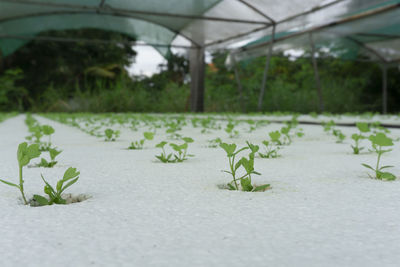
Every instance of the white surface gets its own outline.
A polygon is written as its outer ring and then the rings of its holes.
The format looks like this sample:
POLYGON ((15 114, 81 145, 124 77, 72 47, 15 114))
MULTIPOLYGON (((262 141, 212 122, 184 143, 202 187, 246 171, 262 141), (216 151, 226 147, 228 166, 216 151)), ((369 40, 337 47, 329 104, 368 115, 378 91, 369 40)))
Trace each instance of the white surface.
MULTIPOLYGON (((130 141, 138 139, 142 131, 134 133, 126 128, 118 142, 104 142, 71 127, 40 118, 40 123, 49 123, 55 127, 54 143, 63 150, 59 157, 60 165, 52 169, 25 168, 26 192, 42 193, 41 173, 54 183, 70 165, 81 170, 81 178, 67 193, 88 193, 94 198, 78 204, 31 208, 18 203, 19 191, 4 185, 0 185, 0 263, 2 267, 15 266, 253 266, 398 266, 400 259, 400 182, 383 182, 368 178, 366 169, 359 164, 363 162, 373 164, 376 157, 372 154, 352 155, 349 140, 344 144, 335 144, 333 136, 324 134, 321 126, 302 126, 306 135, 281 151, 283 157, 276 159, 256 159, 255 169, 263 174, 254 178, 257 183, 271 183, 272 190, 260 193, 233 192, 219 189, 215 185, 228 182, 229 178, 219 170, 227 168, 227 160, 222 149, 205 148, 206 140, 219 136, 226 141, 260 143, 271 129, 278 129, 281 125, 269 125, 250 134, 243 133, 240 139, 228 140, 224 131, 201 136, 200 129, 184 128, 183 133, 196 139, 188 150, 197 156, 184 163, 166 164, 156 162, 154 155, 160 152, 153 146, 164 138, 158 133, 154 140, 145 144, 146 149, 137 151, 125 150, 130 141)), ((27 134, 23 115, 0 123, 0 144, 1 178, 16 181, 18 173, 16 155, 17 146, 27 134)), ((390 171, 400 175, 400 150, 397 142, 394 151, 382 158, 384 164, 397 166, 390 171)), ((392 130, 392 136, 400 137, 400 130, 392 130)), ((351 128, 339 128, 348 133, 357 132, 351 128)))

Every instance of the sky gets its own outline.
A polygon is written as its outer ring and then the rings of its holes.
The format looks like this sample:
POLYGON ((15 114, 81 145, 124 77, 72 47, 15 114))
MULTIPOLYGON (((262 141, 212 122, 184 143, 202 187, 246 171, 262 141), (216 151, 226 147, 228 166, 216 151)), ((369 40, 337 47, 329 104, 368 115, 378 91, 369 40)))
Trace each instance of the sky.
POLYGON ((137 51, 136 62, 131 65, 128 69, 130 75, 141 75, 150 76, 153 74, 158 72, 158 65, 165 62, 165 60, 153 47, 147 46, 137 46, 133 48, 137 51))

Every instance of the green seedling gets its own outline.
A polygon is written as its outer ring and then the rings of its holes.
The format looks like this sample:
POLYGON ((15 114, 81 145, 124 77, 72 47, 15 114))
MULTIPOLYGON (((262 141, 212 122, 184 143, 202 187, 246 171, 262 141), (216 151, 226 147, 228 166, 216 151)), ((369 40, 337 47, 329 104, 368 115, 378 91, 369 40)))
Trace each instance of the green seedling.
POLYGON ((46 159, 42 158, 41 159, 40 163, 35 166, 39 167, 51 168, 53 167, 57 164, 57 160, 56 162, 55 159, 62 151, 55 148, 51 148, 47 151, 49 151, 50 157, 50 161, 49 163, 46 159))
POLYGON ((365 147, 360 147, 360 142, 364 139, 366 139, 366 137, 362 135, 362 133, 366 133, 370 131, 370 129, 367 123, 356 123, 357 129, 358 127, 359 132, 358 134, 354 134, 350 137, 354 140, 355 143, 353 147, 353 145, 351 145, 354 154, 359 154, 361 150, 365 149, 363 148, 365 147))
POLYGON ((250 192, 264 191, 271 186, 269 184, 258 186, 252 185, 251 178, 251 174, 261 175, 254 170, 254 157, 255 153, 259 150, 259 147, 251 144, 247 141, 247 147, 244 147, 237 150, 237 145, 233 144, 221 143, 220 146, 226 153, 228 158, 229 164, 229 170, 223 170, 232 176, 232 181, 227 184, 229 190, 240 190, 250 192), (250 148, 251 152, 248 158, 243 157, 238 161, 236 163, 236 156, 241 152, 250 148), (245 174, 238 177, 238 171, 241 166, 245 169, 245 174))
POLYGON ((303 128, 302 130, 301 128, 297 130, 299 131, 296 132, 296 136, 300 138, 304 136, 303 128))
POLYGON ((192 157, 195 155, 187 154, 188 145, 189 143, 193 143, 195 141, 191 138, 189 137, 185 137, 181 139, 185 142, 183 144, 179 145, 172 143, 170 145, 172 148, 177 154, 174 154, 175 160, 175 162, 184 162, 182 161, 189 159, 186 157, 192 157))
POLYGON ((275 144, 280 146, 284 144, 283 143, 280 139, 281 137, 281 133, 278 131, 272 131, 274 132, 270 132, 269 135, 272 143, 273 142, 275 144))
POLYGON ((178 123, 172 122, 165 125, 169 128, 166 131, 167 134, 169 134, 168 138, 171 139, 180 139, 182 138, 181 134, 177 133, 179 131, 182 129, 178 123))
POLYGON ((49 125, 44 125, 40 126, 41 131, 44 136, 48 136, 48 143, 44 143, 40 148, 41 151, 49 151, 49 150, 51 147, 51 135, 55 132, 54 128, 49 125))
POLYGON ((336 138, 336 143, 343 143, 344 139, 345 141, 346 136, 343 134, 341 130, 334 129, 333 128, 332 133, 336 138))
POLYGON ((143 149, 144 142, 147 140, 153 140, 154 136, 154 133, 152 132, 144 132, 143 135, 144 137, 145 138, 138 141, 131 142, 131 145, 127 148, 130 149, 134 149, 132 150, 139 149, 143 149))
POLYGON ((280 147, 279 146, 275 146, 270 142, 266 140, 265 140, 261 142, 265 147, 265 152, 263 153, 258 153, 258 155, 262 158, 276 158, 280 156, 278 153, 278 152, 280 149, 280 147))
POLYGON ((39 145, 37 144, 28 145, 26 142, 24 142, 18 145, 17 156, 19 167, 19 185, 3 180, 0 179, 0 181, 10 186, 17 187, 20 191, 25 205, 29 204, 28 203, 25 196, 23 183, 24 185, 23 172, 23 167, 28 165, 32 159, 39 157, 41 153, 39 150, 39 145))
POLYGON ((30 131, 31 135, 27 136, 26 139, 27 140, 36 144, 41 144, 41 139, 43 136, 43 134, 41 130, 41 127, 37 125, 29 127, 29 133, 30 131))
POLYGON ((156 145, 157 148, 161 148, 162 149, 162 153, 160 155, 156 155, 156 158, 162 162, 165 163, 170 163, 175 162, 173 158, 172 160, 173 153, 167 154, 166 155, 165 146, 169 142, 163 141, 156 145))
POLYGON ((289 126, 285 127, 283 127, 281 128, 281 132, 284 137, 285 141, 284 140, 284 144, 290 145, 292 142, 292 138, 291 140, 290 133, 291 127, 289 126))
POLYGON ((222 142, 221 138, 216 138, 211 140, 210 141, 209 139, 208 144, 209 142, 208 147, 213 148, 214 148, 218 147, 221 142, 222 144, 222 142))
POLYGON ((396 177, 393 173, 382 171, 385 169, 393 167, 394 166, 380 166, 380 164, 381 156, 385 153, 392 151, 392 149, 389 149, 385 150, 381 148, 385 147, 389 147, 394 145, 392 139, 388 137, 383 133, 376 133, 375 135, 371 135, 369 138, 372 144, 373 150, 378 156, 377 160, 376 167, 374 168, 367 164, 363 163, 362 165, 367 168, 373 170, 375 174, 375 177, 368 175, 372 178, 375 178, 380 180, 384 180, 391 181, 396 179, 396 177))
POLYGON ((231 121, 229 121, 225 129, 225 131, 229 136, 229 138, 235 138, 239 136, 239 132, 238 131, 233 128, 235 128, 235 124, 231 121))
POLYGON ((334 121, 332 120, 328 121, 330 122, 323 123, 324 131, 326 132, 330 132, 335 125, 336 125, 334 121))
POLYGON ((115 131, 109 128, 104 131, 105 135, 105 141, 116 141, 116 140, 119 136, 120 135, 120 131, 118 130, 115 131))
POLYGON ((382 126, 380 122, 373 122, 375 123, 371 123, 371 128, 372 128, 374 133, 382 132, 385 133, 391 133, 389 132, 391 131, 386 128, 382 126))
POLYGON ((75 168, 69 167, 65 172, 62 179, 57 182, 55 189, 48 183, 42 175, 41 176, 45 184, 44 189, 44 193, 48 195, 48 200, 46 197, 39 195, 34 195, 33 199, 41 206, 56 204, 66 204, 66 200, 62 198, 62 193, 69 187, 78 181, 80 172, 78 172, 75 168))
POLYGON ((248 132, 250 133, 254 131, 255 129, 256 131, 256 126, 257 126, 255 121, 253 120, 249 120, 245 121, 249 124, 249 128, 248 132))

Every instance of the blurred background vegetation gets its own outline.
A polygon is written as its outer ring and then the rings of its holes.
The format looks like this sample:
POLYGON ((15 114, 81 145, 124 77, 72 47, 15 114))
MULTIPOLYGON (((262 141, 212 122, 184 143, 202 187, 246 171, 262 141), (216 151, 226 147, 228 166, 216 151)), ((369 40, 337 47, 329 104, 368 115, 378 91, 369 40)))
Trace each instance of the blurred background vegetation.
MULTIPOLYGON (((188 78, 188 61, 182 56, 170 55, 167 64, 160 66, 161 72, 150 77, 130 77, 125 69, 134 60, 136 53, 129 44, 88 44, 84 42, 72 43, 33 41, 5 59, 0 66, 0 111, 22 111, 45 112, 65 111, 70 112, 80 111, 95 112, 184 112, 190 110, 189 103, 190 86, 188 78)), ((382 76, 380 67, 376 64, 341 60, 325 56, 318 61, 326 112, 337 113, 351 112, 380 111, 382 99, 382 76)), ((265 64, 265 57, 238 63, 237 67, 243 89, 243 99, 239 97, 234 71, 226 68, 225 64, 226 54, 214 54, 212 63, 207 65, 206 76, 205 108, 206 112, 255 112, 265 64)), ((272 59, 263 107, 265 112, 284 111, 306 113, 318 111, 318 100, 311 61, 309 57, 295 59, 282 55, 276 55, 272 59)), ((48 32, 43 36, 86 38, 120 41, 135 41, 121 34, 89 29, 83 30, 48 32)), ((389 112, 400 112, 400 70, 398 68, 390 68, 388 78, 389 112)))

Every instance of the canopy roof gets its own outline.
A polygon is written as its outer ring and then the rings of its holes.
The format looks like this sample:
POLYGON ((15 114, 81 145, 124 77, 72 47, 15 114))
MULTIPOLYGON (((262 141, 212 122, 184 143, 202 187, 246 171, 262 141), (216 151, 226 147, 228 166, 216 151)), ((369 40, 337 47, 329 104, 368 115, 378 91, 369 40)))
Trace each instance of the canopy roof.
MULTIPOLYGON (((299 49, 306 50, 310 50, 311 44, 320 49, 328 54, 345 59, 356 60, 375 61, 387 64, 398 64, 400 61, 400 0, 394 0, 387 1, 370 0, 368 1, 344 1, 325 10, 323 14, 343 13, 335 20, 327 19, 320 24, 312 26, 297 27, 288 31, 277 25, 275 31, 268 34, 254 41, 249 42, 235 51, 231 55, 235 61, 247 58, 263 55, 268 53, 269 47, 273 43, 273 51, 280 52, 299 49)), ((309 15, 314 17, 318 13, 314 13, 309 15)))
POLYGON ((306 45, 308 38, 305 34, 312 31, 317 44, 321 46, 326 44, 355 49, 355 44, 368 47, 363 50, 375 49, 380 54, 374 56, 380 60, 384 58, 391 61, 399 57, 400 43, 397 38, 400 36, 399 13, 400 0, 292 0, 288 1, 276 0, 136 0, 0 0, 0 49, 3 55, 9 55, 40 33, 51 30, 58 30, 88 28, 96 28, 120 32, 157 47, 162 54, 167 54, 169 47, 174 46, 189 48, 202 47, 209 50, 226 49, 233 49, 243 42, 253 41, 235 52, 237 59, 263 54, 271 41, 277 39, 276 50, 300 48, 306 45), (274 39, 270 34, 273 28, 277 34, 274 39))

